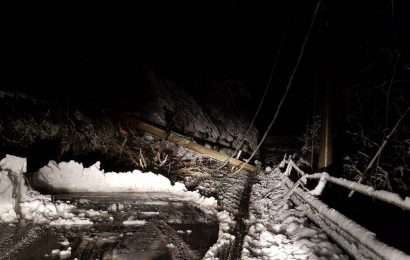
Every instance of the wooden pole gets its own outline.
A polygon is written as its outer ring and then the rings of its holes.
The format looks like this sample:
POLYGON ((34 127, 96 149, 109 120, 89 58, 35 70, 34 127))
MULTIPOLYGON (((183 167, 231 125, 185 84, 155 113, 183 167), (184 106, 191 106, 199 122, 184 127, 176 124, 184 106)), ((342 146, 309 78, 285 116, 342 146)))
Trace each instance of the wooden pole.
POLYGON ((322 100, 322 112, 320 140, 319 168, 320 169, 324 170, 332 164, 333 160, 333 138, 332 115, 332 75, 331 64, 332 64, 330 55, 331 55, 330 47, 331 41, 329 38, 330 37, 329 28, 326 28, 325 31, 324 42, 321 49, 323 50, 322 55, 321 61, 322 73, 324 75, 325 79, 323 83, 322 100))
POLYGON ((321 130, 320 137, 320 146, 319 165, 319 169, 325 169, 331 165, 333 160, 333 141, 332 136, 333 132, 332 125, 331 104, 330 89, 329 91, 330 86, 326 86, 327 90, 323 97, 322 116, 321 130))
POLYGON ((227 162, 231 165, 237 167, 243 167, 244 170, 251 172, 255 172, 257 168, 240 160, 231 157, 225 154, 211 149, 196 143, 179 134, 175 133, 170 134, 167 132, 150 124, 141 121, 131 116, 122 116, 121 119, 122 122, 132 128, 133 127, 140 130, 144 131, 158 137, 163 138, 167 138, 167 140, 176 144, 182 146, 191 150, 205 155, 212 158, 223 162, 227 162))

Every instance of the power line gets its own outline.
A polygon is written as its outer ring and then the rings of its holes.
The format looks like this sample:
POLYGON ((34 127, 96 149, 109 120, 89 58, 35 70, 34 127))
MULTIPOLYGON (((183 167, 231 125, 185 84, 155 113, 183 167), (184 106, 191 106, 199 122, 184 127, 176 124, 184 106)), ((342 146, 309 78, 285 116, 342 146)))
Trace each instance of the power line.
POLYGON ((240 171, 244 168, 245 164, 248 164, 250 160, 254 157, 256 153, 265 140, 272 127, 276 120, 282 106, 286 98, 294 79, 295 75, 300 64, 301 59, 303 55, 307 42, 313 29, 319 8, 322 1, 323 0, 319 0, 316 6, 312 19, 309 29, 302 45, 298 58, 296 65, 293 70, 288 82, 285 92, 282 97, 277 108, 273 118, 265 132, 261 140, 251 155, 240 168, 236 171, 233 173, 237 173, 240 171))
POLYGON ((292 6, 289 11, 286 27, 286 28, 282 36, 279 47, 277 53, 276 58, 271 70, 268 81, 261 98, 257 109, 247 129, 243 135, 243 136, 240 143, 237 147, 235 151, 229 158, 225 160, 223 165, 218 168, 218 170, 219 170, 226 166, 231 159, 238 153, 245 141, 246 137, 249 133, 253 126, 256 119, 259 114, 263 104, 266 96, 271 85, 274 73, 276 69, 283 47, 288 31, 291 17, 293 12, 293 6, 292 6))

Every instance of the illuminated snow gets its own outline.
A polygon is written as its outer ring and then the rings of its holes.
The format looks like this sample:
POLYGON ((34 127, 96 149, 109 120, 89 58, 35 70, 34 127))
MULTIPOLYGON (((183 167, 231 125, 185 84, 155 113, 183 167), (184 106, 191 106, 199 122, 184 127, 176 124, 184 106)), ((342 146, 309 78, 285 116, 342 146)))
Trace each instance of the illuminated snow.
POLYGON ((8 155, 0 161, 0 221, 7 222, 17 221, 19 218, 24 219, 31 220, 37 223, 41 223, 48 222, 56 218, 66 216, 74 207, 74 206, 61 202, 53 202, 50 196, 41 195, 37 192, 29 190, 24 177, 27 167, 27 163, 25 158, 20 158, 12 155, 8 155))
POLYGON ((37 223, 49 223, 53 225, 89 225, 93 223, 90 220, 71 213, 75 206, 59 201, 52 201, 51 196, 41 194, 35 191, 29 189, 24 176, 27 168, 27 163, 26 159, 10 155, 8 155, 0 161, 0 222, 13 222, 22 219, 28 220, 37 223))
POLYGON ((254 185, 251 193, 248 223, 250 227, 247 235, 245 235, 241 259, 349 259, 342 252, 337 245, 329 242, 326 234, 319 228, 309 222, 303 210, 298 208, 293 208, 283 201, 283 197, 288 190, 284 189, 278 177, 273 173, 266 175, 260 175, 260 182, 254 185))
POLYGON ((224 246, 229 245, 235 240, 235 236, 230 234, 230 229, 235 226, 236 222, 235 223, 234 218, 229 212, 225 211, 220 211, 217 215, 219 223, 219 230, 217 242, 207 251, 204 257, 204 259, 212 260, 214 259, 218 259, 217 256, 220 251, 224 246))
POLYGON ((141 226, 146 224, 146 220, 142 220, 134 219, 133 220, 129 220, 123 221, 123 225, 130 226, 141 226))
POLYGON ((106 172, 100 169, 100 162, 97 162, 88 168, 74 161, 57 163, 51 160, 47 166, 42 167, 39 171, 34 174, 34 182, 37 187, 41 187, 45 189, 53 191, 78 192, 165 192, 177 195, 180 200, 190 202, 195 204, 203 210, 209 212, 215 213, 215 209, 217 205, 217 201, 212 197, 209 198, 201 196, 198 191, 188 191, 183 183, 176 182, 173 186, 169 179, 164 176, 148 172, 143 172, 136 170, 129 172, 106 172))

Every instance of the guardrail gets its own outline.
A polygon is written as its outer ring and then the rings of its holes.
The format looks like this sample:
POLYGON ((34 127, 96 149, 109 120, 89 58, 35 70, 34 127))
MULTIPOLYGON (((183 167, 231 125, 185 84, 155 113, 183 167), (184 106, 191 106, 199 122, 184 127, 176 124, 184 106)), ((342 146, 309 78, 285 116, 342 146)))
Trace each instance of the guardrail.
POLYGON ((300 180, 301 183, 306 183, 306 179, 320 179, 318 186, 310 192, 313 195, 320 195, 325 187, 326 183, 329 182, 340 186, 357 192, 362 194, 385 202, 399 207, 404 210, 410 210, 410 197, 401 198, 398 194, 383 190, 375 190, 373 187, 355 182, 342 178, 331 177, 328 173, 324 172, 321 173, 307 174, 299 168, 293 160, 289 158, 282 161, 281 165, 288 164, 287 168, 285 172, 285 175, 289 176, 291 170, 294 169, 298 172, 301 177, 300 180))
POLYGON ((402 200, 393 195, 399 195, 385 191, 376 191, 371 187, 364 185, 352 185, 357 183, 351 182, 347 180, 331 177, 326 173, 322 173, 310 175, 306 174, 295 164, 291 158, 285 158, 275 170, 282 180, 284 184, 289 190, 288 198, 298 206, 305 207, 306 214, 308 218, 323 229, 329 236, 352 256, 356 259, 381 259, 410 260, 410 256, 401 251, 382 242, 376 239, 376 234, 359 225, 336 210, 329 207, 312 194, 319 195, 324 188, 327 181, 334 183, 372 197, 377 198, 397 206, 408 208, 409 199, 402 200), (300 183, 304 183, 308 178, 313 179, 320 179, 319 183, 314 190, 306 192, 299 188, 300 183), (301 176, 301 179, 295 183, 288 177, 294 168, 301 176), (282 168, 287 168, 282 173, 282 168))

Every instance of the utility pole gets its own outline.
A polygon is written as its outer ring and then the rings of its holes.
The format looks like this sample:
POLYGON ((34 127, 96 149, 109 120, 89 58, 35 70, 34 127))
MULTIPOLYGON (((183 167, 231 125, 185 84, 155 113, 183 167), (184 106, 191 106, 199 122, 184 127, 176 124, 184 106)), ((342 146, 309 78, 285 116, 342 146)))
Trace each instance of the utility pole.
POLYGON ((320 141, 319 164, 319 170, 326 170, 332 164, 333 160, 333 123, 332 116, 333 118, 332 107, 332 59, 331 54, 332 46, 331 33, 331 29, 329 23, 325 25, 325 26, 321 42, 319 45, 319 49, 321 53, 320 63, 320 73, 323 77, 323 81, 321 82, 322 88, 322 101, 321 122, 320 141))
POLYGON ((326 84, 323 94, 321 122, 320 142, 319 165, 319 169, 325 169, 329 167, 333 161, 333 133, 331 103, 332 105, 331 88, 330 84, 326 84))

